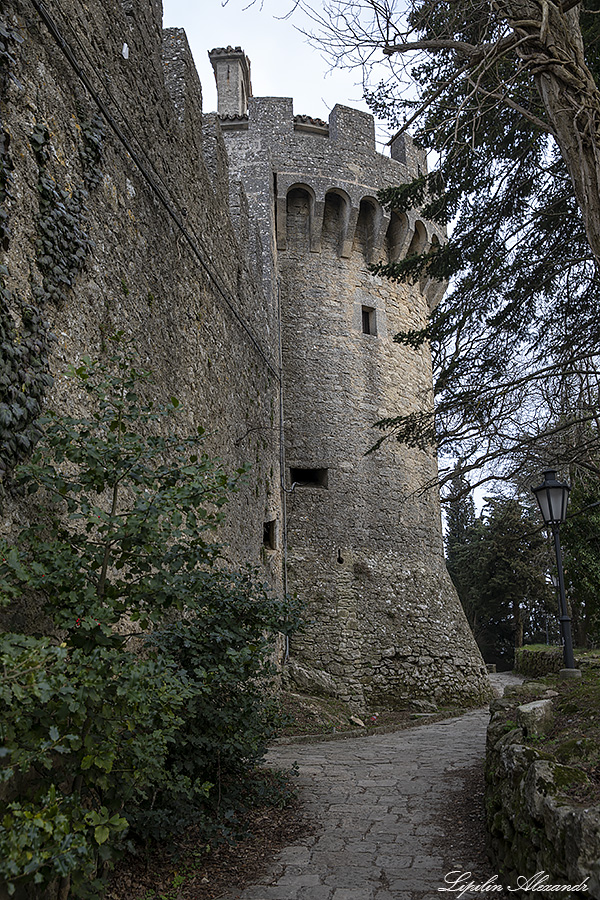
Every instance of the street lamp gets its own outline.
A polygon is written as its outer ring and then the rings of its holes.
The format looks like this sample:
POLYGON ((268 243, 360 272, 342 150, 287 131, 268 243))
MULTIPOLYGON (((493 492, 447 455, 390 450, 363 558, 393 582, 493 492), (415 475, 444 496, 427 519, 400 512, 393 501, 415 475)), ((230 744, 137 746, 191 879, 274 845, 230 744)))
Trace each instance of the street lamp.
POLYGON ((544 482, 537 487, 531 488, 538 502, 545 524, 550 527, 554 538, 558 577, 559 599, 559 617, 563 646, 564 663, 567 669, 575 669, 571 629, 571 620, 568 614, 566 602, 559 531, 560 523, 565 521, 570 488, 569 484, 558 482, 555 470, 544 471, 544 482))

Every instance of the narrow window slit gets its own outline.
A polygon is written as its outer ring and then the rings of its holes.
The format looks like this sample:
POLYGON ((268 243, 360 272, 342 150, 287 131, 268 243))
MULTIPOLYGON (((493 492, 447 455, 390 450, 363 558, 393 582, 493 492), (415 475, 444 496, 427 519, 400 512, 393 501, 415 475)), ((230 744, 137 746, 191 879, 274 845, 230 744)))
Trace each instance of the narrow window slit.
POLYGON ((301 487, 315 487, 328 488, 328 468, 319 469, 315 468, 290 468, 290 480, 292 485, 296 484, 301 487))
POLYGON ((367 306, 362 306, 362 334, 375 335, 376 333, 376 328, 375 309, 367 306))

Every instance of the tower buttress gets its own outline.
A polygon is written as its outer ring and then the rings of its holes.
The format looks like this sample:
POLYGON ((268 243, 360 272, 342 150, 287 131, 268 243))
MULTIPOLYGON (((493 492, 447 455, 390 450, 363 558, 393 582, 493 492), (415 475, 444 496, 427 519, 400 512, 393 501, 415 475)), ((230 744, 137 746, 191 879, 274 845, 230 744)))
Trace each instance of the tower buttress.
MULTIPOLYGON (((377 153, 373 117, 337 104, 327 122, 294 115, 291 98, 251 98, 247 119, 229 106, 220 125, 230 158, 230 171, 241 178, 262 231, 265 254, 265 282, 276 289, 280 314, 274 326, 280 332, 282 380, 282 462, 287 490, 284 531, 287 586, 306 603, 307 624, 291 641, 285 672, 289 685, 335 696, 360 712, 380 706, 403 708, 416 699, 482 704, 490 690, 485 667, 444 564, 439 496, 421 489, 437 476, 435 454, 389 441, 375 450, 373 425, 391 413, 408 415, 429 408, 432 386, 431 360, 426 348, 418 353, 393 341, 395 333, 424 325, 438 283, 401 284, 372 274, 370 262, 392 262, 444 240, 443 233, 420 219, 417 211, 387 213, 377 198, 378 190, 409 181, 426 170, 426 157, 408 136, 394 140, 392 159, 377 153)), ((230 49, 210 54, 218 79, 230 49)))
POLYGON ((227 48, 216 48, 209 52, 209 57, 214 71, 217 88, 218 102, 218 114, 222 117, 239 117, 247 115, 248 109, 248 101, 252 94, 250 75, 250 61, 241 48, 228 46, 227 48))

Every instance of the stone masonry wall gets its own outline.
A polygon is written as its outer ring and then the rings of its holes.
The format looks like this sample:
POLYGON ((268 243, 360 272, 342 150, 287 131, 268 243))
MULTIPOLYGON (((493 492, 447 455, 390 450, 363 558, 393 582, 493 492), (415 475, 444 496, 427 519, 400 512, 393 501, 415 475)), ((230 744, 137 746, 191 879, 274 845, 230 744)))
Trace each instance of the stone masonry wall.
MULTIPOLYGON (((434 455, 387 444, 375 453, 365 455, 377 436, 372 423, 389 414, 420 409, 432 403, 428 352, 411 353, 391 341, 396 330, 418 326, 439 295, 440 285, 395 286, 369 274, 367 264, 380 258, 394 259, 444 239, 417 216, 388 215, 375 198, 378 189, 410 177, 426 164, 423 154, 408 140, 395 139, 390 160, 375 152, 373 121, 368 114, 337 106, 327 123, 294 113, 289 98, 251 98, 249 63, 241 50, 229 48, 213 59, 218 83, 228 85, 226 114, 202 116, 201 88, 183 31, 162 29, 160 0, 96 0, 82 5, 71 0, 6 0, 1 17, 19 36, 0 60, 4 90, 1 98, 0 197, 10 232, 0 240, 5 288, 12 292, 4 313, 16 347, 36 306, 56 336, 49 359, 54 381, 44 401, 76 414, 85 404, 62 375, 68 363, 105 353, 107 335, 119 328, 131 337, 157 378, 156 400, 177 396, 183 408, 182 430, 205 426, 208 450, 230 469, 251 463, 247 484, 232 498, 222 535, 233 563, 258 562, 277 590, 289 587, 307 601, 309 622, 292 647, 287 671, 302 684, 337 695, 359 708, 417 697, 477 702, 489 689, 485 670, 444 567, 438 500, 419 489, 436 474, 434 455), (282 436, 285 432, 286 492, 281 491, 282 436)), ((23 512, 5 502, 0 528, 8 534, 23 512)))
MULTIPOLYGON (((573 804, 561 793, 566 786, 579 783, 582 770, 561 764, 525 743, 525 734, 529 739, 543 732, 551 717, 552 693, 540 685, 539 700, 524 704, 516 687, 512 696, 492 701, 486 753, 486 808, 488 839, 492 860, 502 879, 513 891, 529 879, 531 888, 517 891, 515 895, 521 898, 535 898, 555 885, 572 886, 574 891, 560 890, 559 896, 600 898, 600 806, 592 804, 573 804), (533 876, 541 872, 537 887, 533 876)), ((523 686, 531 692, 532 684, 523 686)))
MULTIPOLYGON (((156 373, 159 399, 178 396, 183 409, 182 430, 207 428, 207 451, 221 459, 229 471, 249 462, 252 467, 246 486, 232 498, 222 538, 230 544, 231 561, 260 563, 280 590, 281 553, 277 550, 263 551, 263 522, 280 517, 278 340, 270 324, 276 315, 262 289, 262 264, 245 198, 238 193, 234 217, 230 216, 228 163, 218 123, 213 119, 203 125, 201 89, 184 33, 174 28, 163 33, 161 2, 46 2, 50 15, 81 70, 76 72, 30 0, 8 0, 1 15, 23 38, 15 43, 0 108, 3 132, 9 136, 9 196, 5 203, 11 234, 0 261, 9 269, 5 285, 13 291, 10 315, 19 330, 25 307, 39 304, 58 340, 52 345, 51 368, 55 381, 46 398, 57 408, 77 413, 82 403, 61 375, 68 363, 103 353, 107 334, 120 328, 133 338, 143 360, 156 373), (39 250, 41 222, 38 163, 31 134, 47 132, 45 171, 60 193, 50 204, 59 222, 59 238, 70 244, 76 227, 82 249, 81 263, 58 300, 40 294, 45 271, 39 250), (121 140, 82 81, 82 72, 126 143, 121 140), (85 130, 91 131, 102 152, 91 160, 85 130), (79 212, 70 202, 80 196, 79 212), (62 202, 66 217, 55 210, 62 202)), ((8 532, 19 511, 5 505, 2 527, 8 532)))
POLYGON ((564 666, 564 658, 562 648, 549 647, 547 650, 529 650, 527 647, 515 649, 515 658, 514 671, 527 676, 543 676, 553 673, 558 673, 564 666))
POLYGON ((395 160, 376 153, 373 120, 368 114, 337 105, 326 123, 293 114, 292 101, 286 98, 251 98, 247 115, 222 120, 232 172, 238 172, 259 218, 266 246, 275 231, 278 245, 268 248, 277 276, 281 304, 287 494, 288 584, 308 603, 308 627, 292 640, 288 674, 297 686, 338 696, 361 710, 383 704, 402 705, 411 697, 471 703, 484 698, 489 690, 486 672, 444 565, 438 497, 419 490, 435 477, 436 462, 433 454, 389 443, 369 454, 379 434, 372 426, 378 419, 430 406, 432 377, 429 351, 414 352, 393 342, 394 333, 421 325, 439 293, 439 285, 397 285, 369 273, 367 263, 398 257, 445 238, 415 216, 390 216, 376 201, 377 190, 413 177, 426 161, 407 137, 402 147, 395 141, 395 160))

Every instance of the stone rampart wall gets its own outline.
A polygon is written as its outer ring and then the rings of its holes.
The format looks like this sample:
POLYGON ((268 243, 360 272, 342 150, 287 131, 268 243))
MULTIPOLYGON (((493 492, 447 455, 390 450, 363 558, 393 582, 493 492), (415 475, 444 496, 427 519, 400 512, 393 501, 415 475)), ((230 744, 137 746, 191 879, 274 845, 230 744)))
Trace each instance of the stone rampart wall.
MULTIPOLYGON (((51 369, 56 381, 47 398, 55 407, 77 413, 82 403, 61 375, 68 363, 103 353, 107 334, 121 328, 133 339, 144 361, 157 374, 157 400, 177 396, 184 408, 182 430, 202 425, 207 431, 207 449, 232 470, 245 463, 253 465, 247 485, 231 501, 223 538, 230 543, 233 560, 262 563, 279 583, 280 551, 263 552, 263 522, 280 517, 278 339, 272 298, 265 293, 259 240, 238 181, 230 184, 227 156, 216 118, 202 122, 201 88, 184 33, 174 28, 163 33, 161 2, 48 2, 45 7, 77 64, 73 69, 56 39, 29 0, 8 0, 1 15, 23 38, 13 44, 0 110, 4 134, 8 135, 9 196, 4 205, 11 231, 0 260, 7 268, 6 286, 13 292, 9 316, 19 332, 24 309, 33 304, 41 308, 58 340, 51 347, 51 369), (47 272, 39 249, 44 223, 39 191, 40 167, 31 135, 46 135, 44 172, 57 190, 48 204, 66 248, 78 239, 82 257, 61 297, 47 296, 43 289, 47 272), (100 116, 95 93, 115 126, 100 116), (89 132, 99 152, 90 154, 89 132), (236 199, 230 216, 230 196, 236 199), (77 210, 70 200, 80 198, 77 210)), ((13 514, 7 506, 3 528, 10 529, 13 514)))
MULTIPOLYGON (((394 140, 391 159, 376 153, 372 117, 338 105, 326 123, 294 116, 291 99, 250 98, 248 60, 237 48, 213 53, 215 66, 238 59, 240 77, 224 99, 225 114, 202 116, 201 88, 183 31, 161 29, 161 2, 48 0, 42 9, 36 0, 8 0, 1 13, 20 36, 2 63, 2 160, 9 190, 2 205, 11 229, 1 249, 10 301, 3 312, 17 344, 26 329, 27 310, 36 305, 58 339, 50 347, 50 368, 56 380, 44 399, 56 408, 77 413, 85 404, 61 374, 69 362, 104 353, 108 334, 118 329, 129 335, 157 379, 156 400, 177 396, 183 409, 182 430, 203 426, 207 431, 207 449, 230 469, 250 463, 248 482, 231 501, 221 539, 229 544, 232 563, 259 562, 278 590, 285 579, 282 561, 281 436, 285 434, 287 488, 293 471, 310 469, 318 480, 287 495, 290 587, 306 600, 316 620, 291 648, 298 665, 308 665, 318 684, 359 707, 430 696, 439 701, 481 702, 489 690, 486 671, 444 567, 438 498, 420 489, 437 475, 434 453, 390 444, 367 455, 378 434, 372 423, 391 414, 419 411, 433 402, 429 351, 412 352, 393 342, 395 332, 420 326, 440 292, 439 284, 395 285, 371 274, 367 264, 424 249, 444 237, 416 214, 392 215, 377 202, 377 190, 416 175, 426 159, 408 138, 394 140), (276 523, 265 544, 265 522, 276 523)), ((0 528, 8 533, 21 512, 6 503, 0 528)))

